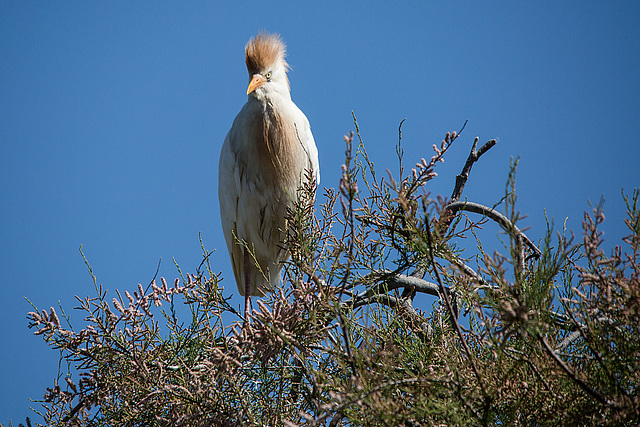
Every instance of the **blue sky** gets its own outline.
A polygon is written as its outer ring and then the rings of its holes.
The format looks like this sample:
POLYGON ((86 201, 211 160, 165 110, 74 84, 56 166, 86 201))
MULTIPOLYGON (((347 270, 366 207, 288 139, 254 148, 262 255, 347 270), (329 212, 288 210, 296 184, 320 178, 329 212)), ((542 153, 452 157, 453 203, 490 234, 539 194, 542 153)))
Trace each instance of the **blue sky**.
POLYGON ((227 279, 227 291, 240 306, 220 228, 217 197, 217 163, 222 141, 244 101, 248 77, 244 63, 244 43, 261 29, 281 33, 287 45, 293 99, 309 118, 319 150, 323 186, 337 188, 344 149, 343 134, 354 129, 350 112, 355 110, 367 148, 379 169, 394 168, 398 125, 402 119, 407 165, 432 154, 430 146, 469 119, 466 129, 441 166, 431 192, 448 196, 475 137, 500 141, 474 168, 465 192, 469 200, 491 205, 504 194, 510 156, 522 156, 518 172, 519 206, 533 239, 543 237, 545 210, 560 226, 565 217, 577 233, 587 202, 606 197, 606 237, 613 246, 623 235, 621 189, 629 191, 640 184, 638 128, 640 116, 640 8, 636 2, 393 2, 302 2, 284 7, 267 2, 189 2, 189 8, 178 2, 34 2, 3 1, 0 5, 0 269, 3 295, 0 335, 0 423, 12 419, 16 424, 30 414, 28 397, 40 398, 57 373, 57 354, 27 329, 25 296, 43 309, 61 303, 70 312, 76 295, 92 295, 92 283, 77 248, 81 245, 99 280, 107 289, 130 289, 150 281, 161 258, 160 275, 171 280, 177 276, 174 257, 184 271, 194 271, 201 261, 198 232, 209 249, 219 248, 211 260, 227 279))

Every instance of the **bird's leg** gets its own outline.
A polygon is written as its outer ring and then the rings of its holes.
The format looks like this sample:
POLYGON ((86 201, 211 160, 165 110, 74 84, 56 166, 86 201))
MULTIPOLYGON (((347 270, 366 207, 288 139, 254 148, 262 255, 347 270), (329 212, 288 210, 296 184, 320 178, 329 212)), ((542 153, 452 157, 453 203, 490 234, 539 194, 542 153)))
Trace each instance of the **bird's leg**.
MULTIPOLYGON (((249 317, 251 312, 251 305, 250 296, 247 292, 247 294, 245 294, 245 309, 244 313, 245 321, 249 321, 249 317)), ((245 287, 248 288, 248 285, 245 287)))
POLYGON ((251 303, 250 298, 251 294, 250 277, 250 257, 248 252, 246 248, 244 248, 244 263, 245 293, 245 309, 244 313, 245 321, 249 321, 249 317, 251 313, 251 303))

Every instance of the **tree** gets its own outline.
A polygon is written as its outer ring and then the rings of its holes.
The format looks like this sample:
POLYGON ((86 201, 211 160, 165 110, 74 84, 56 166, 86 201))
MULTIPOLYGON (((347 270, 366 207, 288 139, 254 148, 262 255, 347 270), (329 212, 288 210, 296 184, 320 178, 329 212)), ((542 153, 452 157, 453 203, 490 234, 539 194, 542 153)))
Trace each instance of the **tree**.
POLYGON ((410 170, 405 169, 400 131, 396 152, 400 163, 398 175, 378 176, 355 124, 357 133, 345 136, 346 158, 338 191, 326 188, 316 215, 314 180, 299 190, 298 200, 288 214, 287 246, 290 252, 281 289, 258 302, 249 322, 224 299, 222 284, 204 247, 201 268, 168 284, 164 277, 146 287, 108 295, 89 268, 97 294, 77 299, 86 325, 74 330, 64 310, 37 310, 29 313, 30 327, 60 353, 67 370, 43 396, 41 417, 46 425, 209 426, 232 425, 491 425, 624 424, 640 418, 640 218, 637 189, 626 197, 629 234, 610 256, 604 255, 599 227, 604 220, 601 204, 584 216, 582 242, 576 244, 564 229, 555 235, 550 224, 538 248, 517 225, 515 181, 517 161, 513 162, 502 205, 504 212, 460 199, 474 163, 497 143, 493 139, 479 147, 477 137, 450 198, 431 199, 426 191, 447 151, 463 131, 447 133, 429 161, 422 159, 410 170), (461 238, 475 238, 479 225, 495 222, 508 237, 507 254, 488 253, 476 238, 478 253, 469 258, 460 246, 461 238), (413 306, 416 294, 431 294, 436 301, 430 309, 413 306), (188 316, 178 315, 177 304, 188 308, 188 316))

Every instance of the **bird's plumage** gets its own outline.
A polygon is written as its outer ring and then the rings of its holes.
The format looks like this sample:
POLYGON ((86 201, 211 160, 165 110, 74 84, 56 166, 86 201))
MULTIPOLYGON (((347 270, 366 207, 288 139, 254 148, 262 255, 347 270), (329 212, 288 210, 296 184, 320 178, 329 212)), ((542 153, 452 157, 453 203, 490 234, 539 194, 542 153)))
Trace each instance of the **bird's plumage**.
POLYGON ((311 169, 319 181, 318 154, 307 118, 291 99, 287 75, 288 65, 285 60, 285 47, 279 36, 260 34, 248 42, 245 48, 246 63, 250 79, 247 102, 236 117, 223 145, 219 166, 219 196, 222 225, 238 288, 242 295, 263 295, 279 284, 282 263, 288 256, 287 250, 282 245, 285 227, 285 212, 295 199, 307 169, 311 169))

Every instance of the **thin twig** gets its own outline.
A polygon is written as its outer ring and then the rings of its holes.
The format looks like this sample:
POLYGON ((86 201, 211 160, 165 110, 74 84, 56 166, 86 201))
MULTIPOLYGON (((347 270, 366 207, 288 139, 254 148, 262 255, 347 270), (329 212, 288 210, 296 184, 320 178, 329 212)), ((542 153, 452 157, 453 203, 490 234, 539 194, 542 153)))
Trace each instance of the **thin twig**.
POLYGON ((546 340, 542 335, 538 334, 537 337, 544 347, 547 353, 561 368, 566 374, 588 394, 602 404, 613 407, 615 403, 608 400, 598 393, 579 378, 576 375, 573 371, 558 355, 550 346, 546 340))
POLYGON ((457 334, 470 363, 481 389, 486 402, 490 398, 486 390, 483 379, 478 370, 471 352, 465 339, 458 321, 458 319, 448 293, 443 283, 436 265, 434 251, 434 245, 432 239, 432 233, 429 221, 426 221, 428 245, 428 253, 433 270, 440 288, 441 294, 457 334))

